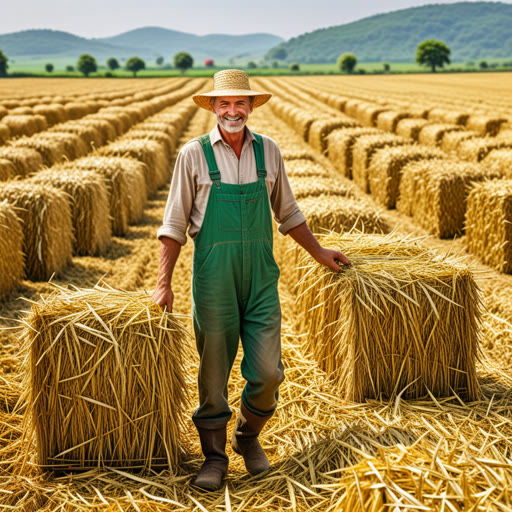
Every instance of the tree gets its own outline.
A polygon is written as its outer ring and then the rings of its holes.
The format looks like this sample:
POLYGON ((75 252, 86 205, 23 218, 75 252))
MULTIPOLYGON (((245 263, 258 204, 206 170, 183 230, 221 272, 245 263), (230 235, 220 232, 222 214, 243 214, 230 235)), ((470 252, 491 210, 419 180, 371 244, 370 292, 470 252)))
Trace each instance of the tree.
POLYGON ((70 65, 67 65, 66 67, 66 71, 69 72, 74 72, 75 70, 74 66, 70 65))
POLYGON ((416 62, 420 65, 430 66, 432 72, 436 72, 436 67, 443 67, 444 64, 450 64, 450 49, 444 42, 436 40, 426 40, 418 45, 416 53, 416 62))
POLYGON ((287 51, 282 47, 278 46, 268 51, 265 57, 269 60, 284 60, 288 57, 287 51))
POLYGON ((253 61, 249 61, 247 65, 247 68, 250 69, 255 69, 257 68, 257 64, 253 61))
POLYGON ((157 56, 156 63, 158 66, 162 66, 164 62, 164 57, 160 56, 158 58, 157 56))
POLYGON ((112 57, 108 59, 106 63, 109 70, 114 71, 119 68, 120 68, 120 65, 117 59, 113 57, 112 57))
POLYGON ((77 64, 77 69, 87 77, 89 76, 89 74, 97 71, 97 64, 95 58, 89 54, 82 54, 79 58, 77 64))
POLYGON ((46 72, 50 73, 53 72, 54 68, 54 65, 51 63, 47 63, 45 66, 45 68, 46 72))
POLYGON ((298 63, 294 62, 289 65, 289 69, 292 71, 299 71, 300 69, 300 65, 298 63))
POLYGON ((174 67, 180 70, 182 74, 186 72, 186 70, 193 66, 193 57, 189 53, 185 52, 180 52, 175 54, 173 60, 174 67))
POLYGON ((126 63, 126 69, 129 71, 133 72, 133 76, 135 77, 137 72, 143 69, 145 69, 145 62, 140 58, 136 56, 129 58, 127 62, 126 63))
POLYGON ((210 58, 209 58, 204 61, 204 65, 207 67, 213 67, 214 65, 214 60, 210 58))
POLYGON ((279 62, 277 60, 273 60, 271 64, 271 67, 275 69, 279 68, 279 62))
POLYGON ((7 75, 8 63, 8 59, 6 55, 0 50, 0 77, 6 77, 7 75))
POLYGON ((389 72, 390 70, 390 64, 386 62, 386 63, 383 64, 384 72, 389 72))
POLYGON ((488 61, 483 60, 479 62, 479 68, 482 69, 487 69, 489 66, 487 62, 488 61))
POLYGON ((342 71, 348 73, 352 73, 357 63, 357 59, 355 55, 351 53, 345 53, 340 55, 337 61, 337 67, 342 71))

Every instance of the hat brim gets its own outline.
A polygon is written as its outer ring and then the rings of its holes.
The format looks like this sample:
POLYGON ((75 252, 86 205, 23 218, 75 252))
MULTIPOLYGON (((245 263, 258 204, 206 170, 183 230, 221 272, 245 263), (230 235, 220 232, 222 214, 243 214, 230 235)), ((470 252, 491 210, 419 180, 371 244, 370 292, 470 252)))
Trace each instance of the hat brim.
POLYGON ((270 99, 272 95, 267 93, 260 93, 255 91, 243 89, 223 89, 193 96, 194 102, 199 106, 209 111, 214 111, 211 107, 210 100, 212 97, 229 96, 250 96, 254 97, 253 108, 256 108, 266 103, 270 99))

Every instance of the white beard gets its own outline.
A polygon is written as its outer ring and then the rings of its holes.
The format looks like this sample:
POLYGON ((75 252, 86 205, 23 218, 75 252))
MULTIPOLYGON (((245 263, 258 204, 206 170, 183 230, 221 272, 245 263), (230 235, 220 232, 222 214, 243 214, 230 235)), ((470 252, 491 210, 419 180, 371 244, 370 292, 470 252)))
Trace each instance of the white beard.
POLYGON ((235 126, 228 125, 220 116, 216 113, 217 120, 219 124, 226 132, 231 133, 237 133, 243 130, 246 124, 248 117, 248 116, 243 120, 241 121, 235 126))

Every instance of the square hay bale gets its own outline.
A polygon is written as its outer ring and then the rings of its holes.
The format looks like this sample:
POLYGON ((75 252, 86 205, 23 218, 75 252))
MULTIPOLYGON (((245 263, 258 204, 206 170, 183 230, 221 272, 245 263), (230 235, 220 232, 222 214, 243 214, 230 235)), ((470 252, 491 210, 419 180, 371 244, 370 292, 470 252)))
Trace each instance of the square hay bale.
POLYGON ((389 209, 395 208, 399 193, 399 187, 402 170, 409 162, 421 160, 438 159, 443 159, 445 155, 440 150, 417 145, 404 146, 386 147, 377 150, 371 158, 368 172, 369 188, 372 195, 376 201, 389 209))
POLYGON ((69 120, 75 120, 83 117, 89 114, 95 113, 97 109, 92 108, 87 102, 76 102, 72 101, 65 104, 64 107, 67 116, 69 120))
POLYGON ((324 167, 319 164, 308 159, 295 159, 293 160, 287 160, 285 164, 287 176, 291 178, 308 177, 328 177, 329 173, 324 167))
POLYGON ((93 289, 61 290, 33 306, 27 320, 23 338, 29 351, 28 372, 26 383, 29 394, 27 415, 32 424, 25 427, 36 435, 38 462, 44 468, 59 470, 80 469, 102 466, 158 468, 167 467, 174 473, 177 467, 184 410, 187 405, 185 366, 189 349, 189 336, 177 315, 163 313, 145 292, 126 292, 98 286, 93 289))
POLYGON ((387 147, 410 145, 412 141, 399 136, 398 135, 381 133, 377 135, 365 135, 358 137, 353 146, 352 157, 353 161, 352 170, 352 177, 354 181, 364 192, 369 193, 368 168, 373 154, 379 149, 387 147))
POLYGON ((16 176, 16 169, 14 165, 11 161, 6 159, 0 158, 0 181, 8 181, 12 179, 16 176))
POLYGON ((55 104, 45 104, 43 105, 38 105, 34 106, 33 110, 35 114, 41 115, 45 117, 49 128, 54 125, 68 121, 68 113, 63 105, 55 104))
POLYGON ((396 126, 396 134, 405 138, 410 138, 416 141, 420 140, 419 139, 419 134, 423 128, 431 123, 425 119, 417 118, 413 118, 409 119, 403 119, 398 122, 396 126))
POLYGON ((304 145, 296 143, 289 143, 284 146, 281 145, 281 155, 285 161, 300 160, 307 160, 314 161, 314 155, 312 149, 311 149, 304 145))
POLYGON ((466 211, 466 201, 470 188, 477 182, 488 179, 496 179, 501 177, 500 173, 476 164, 446 160, 426 160, 410 163, 403 168, 397 205, 398 211, 413 217, 420 225, 431 233, 441 238, 450 238, 463 233, 466 211))
POLYGON ((377 116, 376 125, 378 129, 383 130, 389 132, 395 132, 398 124, 400 120, 406 119, 412 117, 409 113, 405 111, 387 110, 382 112, 377 116))
POLYGON ((0 122, 0 145, 3 145, 10 138, 11 134, 9 126, 7 124, 0 122))
POLYGON ((457 150, 457 155, 462 159, 473 162, 479 162, 485 158, 492 150, 503 148, 512 148, 512 142, 504 141, 489 137, 485 137, 478 139, 472 139, 461 142, 457 150))
POLYGON ((93 125, 89 125, 79 121, 68 121, 68 122, 59 124, 49 129, 49 133, 56 133, 73 134, 79 137, 84 142, 87 152, 91 151, 96 148, 101 147, 106 142, 100 130, 93 125))
POLYGON ((16 287, 22 280, 24 273, 23 238, 22 224, 17 214, 13 205, 4 200, 0 202, 0 299, 6 298, 16 287))
POLYGON ((104 112, 103 109, 97 113, 92 116, 88 116, 85 120, 93 119, 96 120, 100 120, 109 122, 111 126, 115 129, 116 137, 121 135, 127 132, 131 128, 132 124, 131 120, 128 114, 122 113, 117 114, 104 112))
POLYGON ((504 273, 512 273, 512 180, 496 180, 478 184, 474 186, 467 198, 466 225, 466 241, 467 249, 476 255, 485 263, 504 273))
MULTIPOLYGON (((113 141, 117 138, 118 134, 116 126, 109 120, 105 119, 97 118, 97 114, 92 115, 94 116, 89 116, 83 119, 78 120, 73 122, 75 125, 84 126, 87 128, 93 128, 99 131, 101 135, 101 144, 98 140, 98 147, 102 146, 108 143, 113 141)), ((81 135, 81 132, 76 134, 81 135)))
POLYGON ((122 115, 126 115, 130 118, 130 123, 132 126, 143 121, 144 117, 140 109, 134 107, 126 106, 117 106, 111 107, 103 108, 101 112, 104 113, 119 115, 118 114, 122 115))
POLYGON ((455 131, 462 131, 463 127, 457 125, 451 124, 428 124, 421 129, 419 133, 418 140, 421 144, 432 146, 440 146, 443 138, 445 134, 455 131))
POLYGON ((91 156, 74 161, 72 165, 74 169, 92 170, 101 174, 105 177, 110 199, 110 215, 112 219, 112 231, 114 235, 125 235, 129 224, 135 224, 141 219, 147 199, 145 176, 145 165, 137 160, 129 157, 111 157, 91 156))
POLYGON ((2 120, 2 122, 9 127, 11 137, 31 136, 32 135, 48 128, 45 117, 38 115, 7 115, 2 120))
POLYGON ((508 178, 512 178, 512 148, 504 148, 500 149, 495 149, 491 150, 487 156, 482 160, 482 164, 487 166, 499 172, 504 176, 508 178))
POLYGON ((470 116, 470 114, 466 112, 460 112, 451 110, 447 110, 440 108, 434 108, 428 112, 428 120, 438 123, 444 123, 464 126, 470 116))
MULTIPOLYGON (((42 137, 41 134, 37 134, 30 137, 22 137, 13 142, 12 147, 17 148, 27 148, 36 150, 41 156, 44 166, 50 167, 63 161, 66 153, 66 147, 64 142, 62 139, 56 138, 42 137)), ((47 132, 48 135, 51 132, 47 132)))
POLYGON ((167 159, 171 158, 175 150, 175 144, 170 136, 165 132, 146 129, 145 130, 136 128, 133 128, 126 133, 123 138, 131 140, 144 140, 155 141, 161 144, 165 150, 166 157, 167 159))
POLYGON ((13 109, 8 113, 11 115, 19 116, 24 115, 33 115, 34 113, 33 109, 28 106, 21 106, 13 109))
POLYGON ((72 198, 71 205, 71 215, 73 224, 74 240, 74 253, 78 255, 101 255, 111 242, 110 200, 106 182, 103 175, 92 170, 84 170, 75 168, 69 163, 67 168, 48 169, 41 171, 31 178, 32 182, 41 185, 51 186, 62 190, 72 198))
POLYGON ((348 117, 347 115, 343 117, 335 117, 328 119, 321 119, 312 123, 309 129, 308 140, 311 145, 317 150, 324 154, 326 153, 327 147, 327 137, 333 130, 341 128, 350 128, 355 127, 359 124, 355 120, 348 117))
POLYGON ((462 130, 464 131, 453 131, 445 134, 442 139, 440 148, 447 153, 452 153, 456 156, 460 144, 464 141, 471 139, 479 138, 483 137, 477 132, 473 131, 462 130))
POLYGON ((376 135, 380 133, 376 128, 358 127, 332 131, 327 138, 327 150, 329 158, 336 168, 346 177, 352 179, 352 147, 359 136, 372 134, 376 135))
POLYGON ((507 122, 507 118, 486 115, 471 114, 466 123, 466 128, 469 130, 473 130, 483 135, 495 136, 499 133, 501 126, 507 122))
POLYGON ((30 148, 8 146, 0 148, 0 159, 9 160, 13 165, 15 169, 15 174, 18 176, 25 177, 31 173, 39 171, 43 166, 43 160, 39 152, 30 148))
POLYGON ((146 189, 149 196, 153 195, 157 190, 161 186, 168 180, 171 169, 169 161, 161 144, 155 141, 132 140, 124 138, 101 148, 97 153, 101 156, 116 156, 123 157, 128 156, 136 159, 145 164, 145 169, 146 189))
POLYGON ((328 195, 335 195, 349 197, 353 197, 354 193, 353 190, 354 188, 350 181, 337 178, 337 179, 329 177, 291 177, 289 181, 296 200, 307 197, 314 197, 328 195))
POLYGON ((343 251, 353 264, 336 273, 317 263, 305 253, 301 265, 303 276, 299 284, 299 310, 302 332, 308 332, 307 347, 330 378, 338 394, 346 399, 357 402, 400 395, 406 398, 418 399, 432 393, 436 398, 457 395, 471 401, 477 398, 479 389, 476 371, 481 315, 481 301, 477 284, 469 268, 457 260, 439 256, 419 247, 416 243, 395 235, 342 234, 332 233, 319 237, 322 246, 343 251))
POLYGON ((73 241, 72 223, 69 197, 62 191, 51 187, 34 184, 26 180, 0 184, 0 200, 5 199, 16 207, 16 212, 21 220, 23 227, 23 252, 25 256, 25 273, 28 279, 35 281, 48 280, 53 273, 57 273, 71 262, 73 241))
POLYGON ((329 231, 333 230, 338 231, 348 231, 353 228, 366 232, 375 233, 383 233, 388 231, 388 226, 382 218, 380 212, 371 204, 362 200, 348 197, 328 195, 329 196, 307 197, 298 201, 299 206, 306 218, 311 231, 315 233, 329 231))
POLYGON ((54 132, 47 131, 36 135, 32 138, 37 138, 37 140, 47 140, 51 142, 55 141, 58 144, 62 144, 64 149, 63 158, 67 160, 73 160, 86 155, 90 152, 92 148, 84 142, 84 140, 75 133, 65 132, 54 132))

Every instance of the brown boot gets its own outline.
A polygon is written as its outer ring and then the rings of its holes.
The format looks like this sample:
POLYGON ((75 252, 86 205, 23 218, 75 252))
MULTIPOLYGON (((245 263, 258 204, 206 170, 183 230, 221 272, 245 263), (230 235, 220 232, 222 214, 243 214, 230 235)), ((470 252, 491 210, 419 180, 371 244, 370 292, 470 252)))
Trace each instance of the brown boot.
POLYGON ((193 485, 204 490, 212 491, 220 489, 228 468, 229 459, 225 451, 227 438, 226 429, 226 425, 220 428, 210 429, 200 427, 196 424, 205 460, 197 476, 192 484, 193 485))
POLYGON ((253 476, 263 472, 270 468, 270 464, 258 440, 258 436, 265 424, 271 416, 261 417, 256 415, 251 412, 242 404, 239 416, 238 416, 232 439, 232 447, 235 452, 243 456, 247 471, 253 476))

